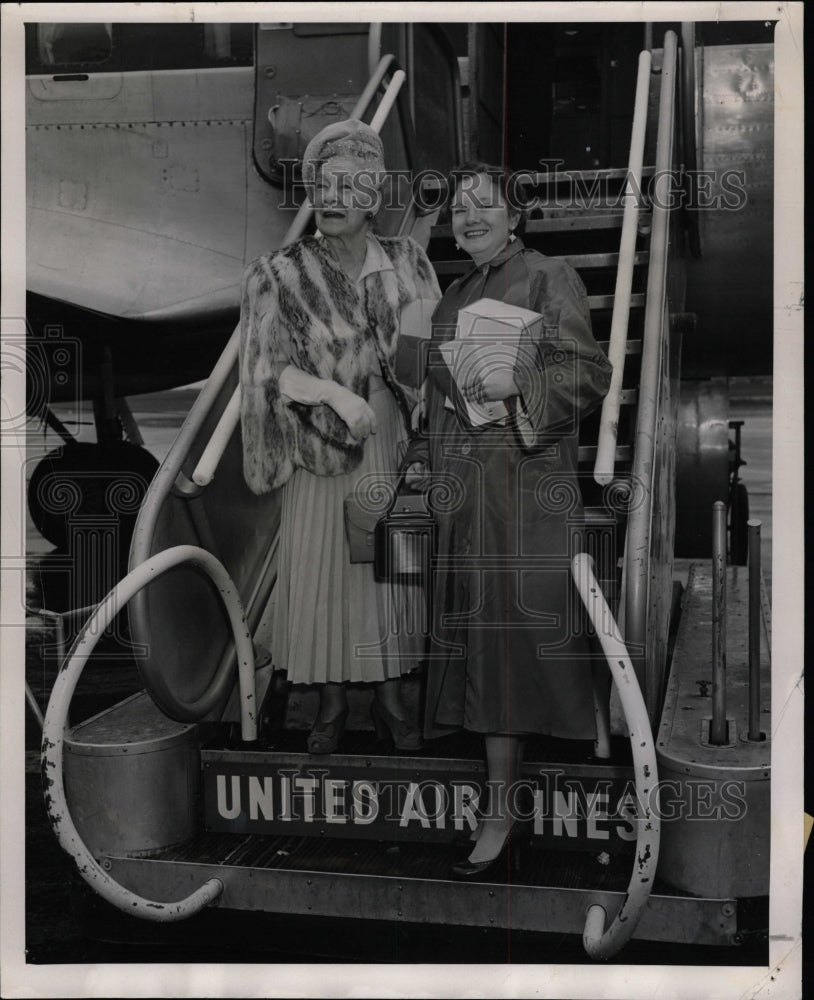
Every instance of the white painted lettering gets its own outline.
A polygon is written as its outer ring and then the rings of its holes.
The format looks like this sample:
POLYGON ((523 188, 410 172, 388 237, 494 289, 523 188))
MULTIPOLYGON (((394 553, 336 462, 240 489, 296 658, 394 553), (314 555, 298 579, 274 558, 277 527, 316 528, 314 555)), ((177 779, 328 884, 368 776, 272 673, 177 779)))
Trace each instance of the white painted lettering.
POLYGON ((281 803, 280 820, 285 821, 291 821, 293 818, 291 808, 291 778, 287 775, 281 773, 280 777, 281 783, 281 803))
POLYGON ((344 791, 348 784, 346 780, 342 779, 326 778, 323 785, 323 811, 326 823, 347 823, 347 816, 344 811, 345 798, 344 791))
POLYGON ((607 806, 608 802, 608 795, 604 793, 588 792, 586 796, 587 800, 587 836, 592 839, 596 839, 609 840, 609 831, 597 828, 596 824, 597 820, 608 820, 607 806))
POLYGON ((453 824, 455 829, 459 831, 463 830, 465 821, 471 831, 477 828, 477 818, 475 812, 479 799, 479 789, 467 783, 461 783, 453 782, 453 824))
POLYGON ((421 824, 422 828, 430 829, 430 821, 425 809, 421 793, 420 785, 414 782, 410 782, 407 790, 407 794, 401 812, 400 821, 399 825, 402 827, 406 826, 411 820, 417 819, 421 824))
POLYGON ((318 779, 314 777, 296 777, 293 784, 295 791, 303 793, 303 817, 304 821, 310 823, 314 821, 315 809, 315 791, 318 783, 318 779))
POLYGON ((424 802, 423 789, 432 789, 435 798, 434 811, 431 818, 435 820, 436 829, 445 829, 446 825, 446 814, 449 803, 449 798, 447 790, 443 784, 436 782, 425 782, 421 786, 422 790, 421 797, 424 802))
POLYGON ((637 814, 637 806, 635 797, 629 793, 622 796, 617 804, 616 815, 621 818, 626 825, 624 826, 615 826, 616 833, 619 838, 626 841, 632 841, 636 840, 637 834, 636 830, 637 814))
POLYGON ((241 807, 241 800, 239 776, 235 775, 231 775, 231 804, 229 807, 226 802, 227 777, 224 775, 217 775, 217 806, 219 815, 223 818, 228 820, 235 819, 240 815, 241 807))
POLYGON ((543 789, 538 788, 534 790, 532 794, 533 800, 534 817, 533 826, 534 833, 540 835, 544 833, 544 819, 545 793, 543 789))
POLYGON ((366 780, 352 782, 352 814, 354 824, 367 825, 372 823, 376 820, 379 811, 378 790, 374 783, 366 780))
POLYGON ((578 837, 577 791, 569 790, 567 798, 561 791, 555 790, 553 794, 553 804, 552 831, 555 836, 562 836, 564 832, 568 837, 578 837))
POLYGON ((259 819, 262 812, 262 819, 274 819, 273 806, 273 778, 266 776, 262 780, 256 776, 250 776, 248 780, 249 812, 250 819, 254 820, 259 819))

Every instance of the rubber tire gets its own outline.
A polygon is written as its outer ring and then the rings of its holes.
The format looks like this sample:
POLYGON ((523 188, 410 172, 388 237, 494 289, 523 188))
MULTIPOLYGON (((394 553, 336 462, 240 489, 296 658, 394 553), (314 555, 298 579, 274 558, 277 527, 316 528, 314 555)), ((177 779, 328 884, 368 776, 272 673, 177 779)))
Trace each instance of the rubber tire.
POLYGON ((29 510, 36 529, 60 551, 67 551, 72 525, 82 522, 87 525, 114 518, 117 524, 119 554, 126 559, 139 508, 159 464, 155 457, 145 449, 128 442, 121 442, 108 446, 84 442, 72 442, 50 452, 37 464, 30 478, 27 494, 29 510))

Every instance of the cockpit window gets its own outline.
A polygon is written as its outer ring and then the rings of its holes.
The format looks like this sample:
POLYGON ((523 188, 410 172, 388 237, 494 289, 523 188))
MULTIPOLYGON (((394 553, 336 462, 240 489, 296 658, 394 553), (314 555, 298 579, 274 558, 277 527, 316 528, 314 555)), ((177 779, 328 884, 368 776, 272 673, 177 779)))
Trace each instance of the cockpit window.
POLYGON ((111 56, 113 49, 112 23, 45 23, 37 25, 37 54, 39 62, 45 67, 59 67, 91 64, 95 65, 104 64, 111 56))

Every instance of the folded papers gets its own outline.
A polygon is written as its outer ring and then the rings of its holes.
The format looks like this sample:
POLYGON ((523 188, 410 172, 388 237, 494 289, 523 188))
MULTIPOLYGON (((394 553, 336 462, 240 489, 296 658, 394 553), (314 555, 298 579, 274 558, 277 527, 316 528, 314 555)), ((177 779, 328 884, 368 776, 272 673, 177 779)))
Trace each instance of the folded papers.
MULTIPOLYGON (((452 375, 458 389, 470 423, 474 426, 504 422, 508 412, 504 401, 478 403, 465 399, 463 389, 493 369, 507 367, 514 371, 521 339, 534 344, 540 337, 543 317, 534 311, 488 298, 483 298, 459 310, 455 339, 439 344, 440 352, 452 375)), ((450 409, 455 409, 454 403, 447 398, 445 405, 450 409)))

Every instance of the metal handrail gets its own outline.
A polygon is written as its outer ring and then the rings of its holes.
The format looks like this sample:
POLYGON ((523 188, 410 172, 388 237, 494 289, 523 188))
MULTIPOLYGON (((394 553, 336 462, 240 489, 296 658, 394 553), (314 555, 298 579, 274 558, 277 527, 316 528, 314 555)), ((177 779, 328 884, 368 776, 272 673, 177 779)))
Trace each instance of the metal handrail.
POLYGON ((606 657, 618 692, 630 738, 638 807, 636 821, 637 839, 630 881, 622 904, 609 927, 605 927, 607 914, 603 906, 595 903, 588 908, 583 935, 583 944, 588 955, 595 959, 604 959, 616 954, 631 936, 643 912, 652 889, 657 868, 660 843, 660 817, 651 800, 657 795, 658 781, 656 753, 647 710, 628 651, 593 571, 593 561, 589 555, 580 552, 572 561, 572 574, 576 586, 606 657))
POLYGON ((649 51, 640 52, 623 217, 608 354, 612 369, 610 388, 603 402, 601 414, 594 474, 595 481, 603 486, 610 483, 614 478, 619 415, 621 406, 622 390, 634 268, 643 162, 652 57, 649 51))
POLYGON ((174 902, 162 902, 142 897, 123 886, 103 870, 84 842, 73 821, 65 792, 63 769, 64 742, 70 702, 88 659, 99 639, 115 617, 137 592, 169 570, 180 565, 192 564, 205 572, 218 592, 227 611, 237 651, 242 738, 246 743, 257 740, 257 725, 254 652, 244 610, 235 586, 222 564, 211 554, 196 546, 180 545, 162 551, 128 573, 96 608, 75 642, 69 658, 57 676, 44 717, 42 739, 42 763, 46 810, 60 845, 73 859, 82 878, 106 900, 125 912, 155 921, 177 921, 194 915, 221 895, 224 886, 220 879, 210 879, 185 898, 174 902))
POLYGON ((681 29, 682 60, 681 65, 682 78, 681 93, 683 164, 687 186, 688 204, 685 208, 685 220, 690 253, 696 259, 702 255, 698 209, 698 144, 696 114, 695 29, 694 22, 682 22, 681 29))
MULTIPOLYGON (((641 368, 640 397, 636 429, 632 485, 643 493, 632 509, 628 520, 626 570, 625 637, 630 649, 646 649, 647 615, 649 596, 651 530, 653 511, 655 452, 657 437, 661 370, 664 338, 669 237, 671 168, 675 127, 674 114, 675 101, 676 33, 670 30, 665 33, 656 150, 656 171, 653 196, 652 229, 646 298, 641 368)), ((644 686, 649 709, 654 712, 656 693, 650 684, 644 686)))
MULTIPOLYGON (((222 414, 192 474, 192 480, 197 486, 205 487, 212 481, 219 463, 240 420, 241 391, 239 383, 222 414)), ((402 69, 396 69, 370 124, 375 131, 380 131, 407 77, 402 69)), ((351 117, 357 118, 364 114, 388 70, 397 64, 393 55, 383 57, 351 113, 351 117)), ((313 211, 312 205, 306 200, 301 206, 283 241, 284 246, 300 238, 313 211)))

